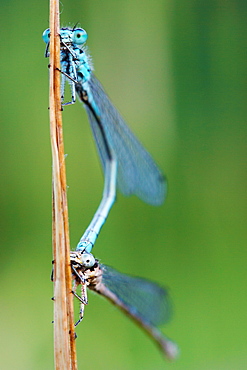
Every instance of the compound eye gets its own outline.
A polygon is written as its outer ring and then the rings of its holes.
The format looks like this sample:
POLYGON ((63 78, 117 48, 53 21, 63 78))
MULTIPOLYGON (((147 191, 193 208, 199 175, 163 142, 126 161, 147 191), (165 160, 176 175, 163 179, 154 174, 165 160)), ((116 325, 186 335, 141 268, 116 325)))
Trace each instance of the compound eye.
POLYGON ((90 253, 84 253, 86 252, 82 253, 81 258, 81 262, 83 266, 84 264, 84 266, 89 268, 93 266, 95 264, 95 260, 94 256, 90 253))
POLYGON ((73 42, 79 45, 85 43, 87 39, 87 34, 85 30, 81 28, 78 28, 73 31, 73 42))
POLYGON ((50 42, 50 30, 49 28, 44 31, 42 36, 43 40, 46 44, 50 42))

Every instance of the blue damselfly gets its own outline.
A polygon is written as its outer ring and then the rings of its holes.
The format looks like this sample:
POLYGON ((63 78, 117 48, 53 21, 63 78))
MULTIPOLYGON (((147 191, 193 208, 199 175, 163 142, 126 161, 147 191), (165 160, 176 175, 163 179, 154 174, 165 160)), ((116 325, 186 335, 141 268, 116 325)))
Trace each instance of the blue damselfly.
MULTIPOLYGON (((143 147, 127 126, 123 119, 109 99, 99 82, 94 75, 90 57, 85 46, 84 46, 87 39, 87 34, 85 30, 81 28, 66 28, 60 28, 60 45, 62 88, 61 96, 63 102, 66 80, 71 88, 71 101, 62 105, 73 104, 76 100, 76 94, 85 106, 103 167, 105 176, 104 190, 102 200, 89 226, 81 238, 77 246, 77 250, 84 251, 90 253, 101 228, 104 223, 115 200, 116 194, 116 184, 120 190, 126 196, 134 194, 147 203, 154 205, 160 205, 164 200, 166 193, 166 180, 148 152, 143 147)), ((47 45, 45 55, 47 58, 49 55, 50 30, 48 29, 43 32, 43 39, 47 45)))

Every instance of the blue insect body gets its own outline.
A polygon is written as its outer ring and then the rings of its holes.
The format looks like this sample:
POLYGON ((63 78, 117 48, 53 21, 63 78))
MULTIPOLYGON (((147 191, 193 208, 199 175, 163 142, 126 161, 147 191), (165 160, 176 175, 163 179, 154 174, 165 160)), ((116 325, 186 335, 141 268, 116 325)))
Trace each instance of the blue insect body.
MULTIPOLYGON (((60 46, 62 81, 62 102, 64 98, 65 83, 67 80, 71 88, 71 101, 62 105, 73 104, 76 100, 76 93, 85 106, 93 133, 104 171, 105 177, 105 182, 103 196, 101 203, 91 223, 78 244, 77 249, 82 251, 84 250, 90 253, 100 230, 115 200, 116 192, 116 184, 124 195, 128 196, 134 194, 147 203, 154 205, 160 205, 164 200, 166 193, 166 180, 148 152, 143 147, 127 126, 123 119, 109 99, 101 85, 92 72, 92 66, 90 58, 84 45, 87 39, 87 34, 85 30, 81 28, 61 28, 60 33, 60 46)), ((43 32, 43 39, 47 45, 46 52, 46 56, 50 55, 48 52, 50 36, 50 30, 48 29, 43 32)))

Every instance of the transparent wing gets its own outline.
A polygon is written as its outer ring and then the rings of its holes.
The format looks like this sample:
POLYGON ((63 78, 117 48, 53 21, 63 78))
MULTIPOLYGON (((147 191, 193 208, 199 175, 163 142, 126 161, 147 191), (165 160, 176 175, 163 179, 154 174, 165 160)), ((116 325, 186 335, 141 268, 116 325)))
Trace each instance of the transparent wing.
MULTIPOLYGON (((148 152, 143 147, 125 123, 123 119, 111 102, 96 77, 92 74, 89 83, 90 89, 94 100, 100 111, 100 118, 105 131, 108 143, 115 153, 118 161, 118 169, 117 184, 121 192, 127 196, 134 194, 147 203, 154 205, 160 205, 164 200, 166 192, 166 179, 157 166, 148 152)), ((107 159, 107 155, 101 131, 99 129, 97 121, 88 107, 86 108, 103 167, 107 159)))
POLYGON ((171 303, 166 290, 157 284, 145 279, 134 277, 120 273, 111 267, 101 264, 101 268, 103 272, 102 283, 122 301, 127 306, 130 313, 138 316, 146 324, 156 327, 168 321, 171 315, 171 303))

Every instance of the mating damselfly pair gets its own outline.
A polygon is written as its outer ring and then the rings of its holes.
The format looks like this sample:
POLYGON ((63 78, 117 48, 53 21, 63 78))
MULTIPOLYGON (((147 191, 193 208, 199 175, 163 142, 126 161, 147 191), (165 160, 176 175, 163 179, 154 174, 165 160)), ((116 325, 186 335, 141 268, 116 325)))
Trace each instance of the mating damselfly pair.
MULTIPOLYGON (((81 238, 75 251, 71 253, 71 259, 72 275, 74 279, 74 293, 81 303, 80 322, 83 317, 84 305, 88 303, 86 291, 87 287, 106 297, 134 320, 148 332, 170 359, 176 355, 177 348, 174 343, 162 335, 157 326, 165 322, 169 318, 168 299, 166 290, 147 280, 128 276, 99 263, 90 252, 115 200, 117 186, 124 195, 130 195, 134 194, 147 203, 154 205, 160 205, 164 200, 166 193, 166 182, 165 178, 149 154, 132 133, 120 115, 107 96, 99 82, 93 74, 89 56, 84 45, 87 39, 87 32, 81 28, 60 28, 60 56, 62 87, 61 97, 64 105, 74 104, 76 100, 76 94, 85 106, 103 168, 105 181, 102 200, 90 224, 81 238), (64 103, 64 93, 66 80, 69 84, 71 89, 71 101, 64 103), (81 284, 81 296, 76 294, 76 287, 81 284)), ((49 56, 50 29, 46 29, 43 34, 43 39, 47 45, 45 55, 49 56)))

